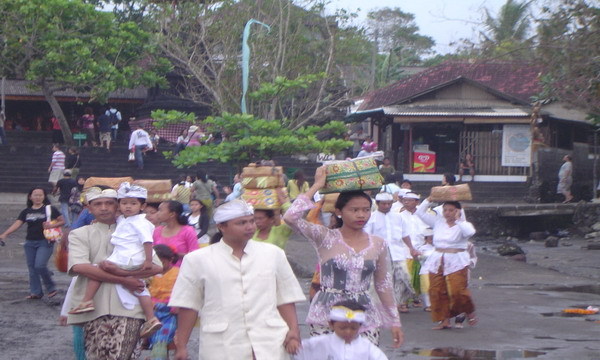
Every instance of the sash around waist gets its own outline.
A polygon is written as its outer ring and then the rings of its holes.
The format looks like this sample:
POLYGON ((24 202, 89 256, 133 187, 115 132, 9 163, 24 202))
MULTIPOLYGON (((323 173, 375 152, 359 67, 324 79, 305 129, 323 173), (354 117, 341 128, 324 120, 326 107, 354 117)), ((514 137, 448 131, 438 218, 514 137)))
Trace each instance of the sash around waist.
POLYGON ((458 253, 462 252, 467 251, 466 249, 454 248, 435 248, 435 251, 442 253, 458 253))

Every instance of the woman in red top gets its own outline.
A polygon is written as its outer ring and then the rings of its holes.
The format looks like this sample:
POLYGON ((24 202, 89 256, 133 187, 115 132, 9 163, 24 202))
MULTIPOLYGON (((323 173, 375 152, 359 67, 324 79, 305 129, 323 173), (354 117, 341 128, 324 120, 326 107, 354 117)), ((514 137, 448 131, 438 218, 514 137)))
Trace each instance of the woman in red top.
POLYGON ((90 107, 85 107, 85 114, 81 116, 80 122, 80 126, 83 132, 87 135, 86 142, 86 146, 97 146, 94 125, 95 117, 93 113, 93 109, 90 107))
POLYGON ((53 115, 50 120, 52 125, 52 142, 54 143, 63 144, 64 142, 63 134, 60 125, 59 120, 53 115))
POLYGON ((156 215, 157 220, 166 225, 156 227, 153 235, 154 245, 164 244, 172 248, 176 249, 179 259, 175 266, 180 267, 184 255, 194 250, 198 249, 198 240, 195 229, 188 225, 187 215, 183 215, 183 206, 179 201, 170 200, 160 204, 156 215))

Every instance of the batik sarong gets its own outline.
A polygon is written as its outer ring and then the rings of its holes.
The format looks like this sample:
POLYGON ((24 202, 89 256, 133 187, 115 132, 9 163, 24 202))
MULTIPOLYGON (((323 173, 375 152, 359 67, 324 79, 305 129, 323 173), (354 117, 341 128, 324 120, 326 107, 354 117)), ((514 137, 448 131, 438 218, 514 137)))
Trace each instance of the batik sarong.
POLYGON ((141 354, 140 329, 144 321, 142 319, 138 319, 120 316, 106 315, 85 323, 84 328, 86 355, 87 360, 122 360, 137 359, 141 354))
POLYGON ((393 261, 392 264, 393 271, 394 295, 397 305, 405 304, 416 295, 411 285, 411 279, 405 261, 393 261))

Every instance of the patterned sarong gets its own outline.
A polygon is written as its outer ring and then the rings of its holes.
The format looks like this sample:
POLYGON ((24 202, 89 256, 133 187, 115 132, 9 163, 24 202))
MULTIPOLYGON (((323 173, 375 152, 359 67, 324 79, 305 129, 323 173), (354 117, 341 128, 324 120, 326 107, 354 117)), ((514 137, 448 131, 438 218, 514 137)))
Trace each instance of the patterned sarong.
POLYGON ((87 360, 122 360, 137 359, 141 354, 140 329, 144 321, 140 319, 131 318, 120 316, 106 315, 85 323, 84 328, 86 355, 87 360))
POLYGON ((173 342, 174 337, 177 326, 177 319, 176 315, 171 313, 171 307, 167 306, 167 304, 157 303, 154 307, 154 311, 155 315, 161 322, 163 324, 161 328, 150 337, 149 342, 151 351, 151 355, 150 359, 155 360, 166 360, 168 357, 168 347, 169 343, 173 342))
POLYGON ((416 295, 411 285, 411 279, 406 265, 406 261, 393 261, 392 263, 393 273, 394 295, 397 305, 406 304, 410 298, 411 299, 416 295))

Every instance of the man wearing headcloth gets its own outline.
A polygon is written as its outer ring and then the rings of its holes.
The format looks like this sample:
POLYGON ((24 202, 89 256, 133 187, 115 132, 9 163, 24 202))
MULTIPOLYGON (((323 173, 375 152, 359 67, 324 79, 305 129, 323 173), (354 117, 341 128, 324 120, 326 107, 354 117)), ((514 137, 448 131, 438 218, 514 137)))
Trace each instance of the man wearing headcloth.
MULTIPOLYGON (((429 286, 428 277, 419 275, 420 268, 420 264, 417 258, 424 250, 427 245, 424 238, 425 231, 428 227, 416 214, 416 209, 420 199, 419 195, 413 192, 408 192, 403 197, 402 202, 404 210, 400 213, 403 223, 403 227, 409 234, 408 238, 404 239, 406 245, 409 249, 412 257, 407 260, 407 265, 412 281, 413 287, 416 293, 423 296, 426 311, 430 311, 430 304, 427 292, 429 286)), ((416 299, 415 304, 420 303, 416 299)))
POLYGON ((364 229, 369 234, 378 236, 385 239, 389 249, 392 262, 395 299, 400 311, 404 313, 408 312, 408 300, 414 296, 414 291, 410 283, 410 279, 406 261, 411 257, 410 252, 403 239, 408 237, 407 231, 403 228, 402 219, 399 213, 393 212, 391 210, 393 203, 393 195, 383 192, 376 195, 377 210, 371 216, 364 229))
POLYGON ((110 242, 112 234, 116 228, 117 192, 111 189, 90 188, 86 193, 88 208, 96 219, 95 223, 71 231, 69 235, 69 262, 68 266, 70 275, 79 275, 73 287, 71 300, 74 305, 80 303, 84 296, 88 279, 95 279, 102 283, 94 297, 95 311, 78 314, 68 314, 68 324, 83 324, 85 336, 85 351, 87 360, 127 359, 135 358, 134 353, 138 354, 141 349, 139 338, 140 328, 145 318, 140 306, 136 305, 131 309, 125 308, 122 304, 116 289, 116 284, 122 285, 130 291, 142 291, 145 287, 141 278, 149 277, 162 272, 162 265, 158 257, 154 256, 152 269, 128 271, 129 277, 117 276, 102 270, 97 264, 103 261, 111 255, 114 246, 110 242))
POLYGON ((215 210, 214 220, 222 237, 221 241, 187 255, 184 259, 168 305, 179 308, 176 342, 176 360, 188 359, 187 343, 197 318, 201 321, 199 339, 199 358, 203 360, 274 359, 289 359, 289 353, 295 353, 301 344, 295 307, 295 303, 306 300, 282 249, 274 245, 250 240, 256 230, 252 207, 242 200, 236 199, 222 205, 215 210))

